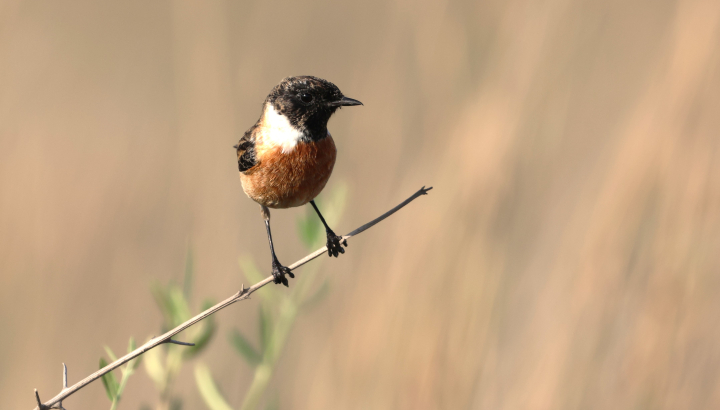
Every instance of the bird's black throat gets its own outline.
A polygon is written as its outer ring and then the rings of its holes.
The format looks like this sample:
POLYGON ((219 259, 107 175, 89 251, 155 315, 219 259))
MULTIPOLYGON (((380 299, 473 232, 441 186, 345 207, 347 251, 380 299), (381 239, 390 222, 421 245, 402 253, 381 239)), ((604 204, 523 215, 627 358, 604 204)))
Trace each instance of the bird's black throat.
POLYGON ((312 141, 316 142, 327 137, 328 132, 327 125, 330 118, 338 107, 299 107, 288 104, 284 104, 284 100, 277 100, 271 103, 276 112, 285 116, 293 127, 298 131, 304 135, 308 143, 312 141))

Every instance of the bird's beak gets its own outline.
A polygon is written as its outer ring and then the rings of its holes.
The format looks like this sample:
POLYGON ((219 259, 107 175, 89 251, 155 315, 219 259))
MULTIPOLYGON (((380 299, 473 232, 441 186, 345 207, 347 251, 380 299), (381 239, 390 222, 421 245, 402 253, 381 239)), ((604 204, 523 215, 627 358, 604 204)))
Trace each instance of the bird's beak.
POLYGON ((360 101, 350 98, 346 97, 342 97, 340 100, 334 101, 329 103, 330 106, 350 106, 363 105, 360 101))

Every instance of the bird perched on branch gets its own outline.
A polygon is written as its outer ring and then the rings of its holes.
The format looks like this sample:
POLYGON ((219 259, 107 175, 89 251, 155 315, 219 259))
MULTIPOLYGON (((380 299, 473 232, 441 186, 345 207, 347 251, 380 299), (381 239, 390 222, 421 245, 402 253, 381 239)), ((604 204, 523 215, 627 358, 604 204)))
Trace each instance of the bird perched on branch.
POLYGON ((270 226, 270 209, 287 208, 300 206, 310 202, 326 229, 328 254, 335 257, 344 252, 343 245, 348 246, 327 224, 313 200, 323 189, 331 175, 336 158, 336 148, 332 137, 327 129, 328 120, 340 107, 362 105, 360 101, 347 97, 331 82, 312 76, 298 76, 283 79, 267 96, 260 119, 245 133, 236 146, 241 181, 244 192, 260 205, 267 232, 271 252, 274 283, 288 285, 286 274, 294 278, 292 271, 280 263, 275 253, 270 226))

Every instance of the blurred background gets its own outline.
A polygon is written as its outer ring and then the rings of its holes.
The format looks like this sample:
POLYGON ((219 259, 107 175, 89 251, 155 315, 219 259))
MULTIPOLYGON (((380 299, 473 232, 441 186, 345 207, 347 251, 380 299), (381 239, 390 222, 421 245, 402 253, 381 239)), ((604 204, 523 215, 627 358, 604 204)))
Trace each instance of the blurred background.
MULTIPOLYGON (((339 111, 329 124, 340 153, 327 190, 348 186, 348 207, 334 230, 343 234, 379 215, 426 184, 436 188, 382 224, 352 240, 344 257, 323 261, 322 270, 331 278, 329 296, 298 318, 270 385, 281 409, 708 409, 720 407, 720 2, 710 0, 386 1, 121 1, 0 1, 0 397, 7 408, 32 409, 36 387, 45 401, 61 390, 61 362, 68 363, 70 384, 95 371, 105 344, 122 352, 130 335, 141 341, 159 332, 162 319, 148 286, 181 277, 188 242, 195 256, 194 310, 202 298, 224 299, 246 284, 237 259, 249 254, 265 269, 270 255, 259 210, 241 191, 233 145, 258 117, 265 94, 285 76, 310 74, 328 79, 366 106, 339 111)), ((202 356, 231 405, 238 407, 253 375, 224 339, 232 326, 256 335, 256 297, 218 313, 218 337, 202 356)), ((273 225, 279 257, 288 264, 307 254, 296 233, 296 221, 305 208, 273 212, 273 225)), ((157 399, 150 378, 140 371, 130 381, 119 408, 136 409, 157 399)), ((64 402, 69 409, 109 408, 101 382, 96 382, 64 402)), ((205 409, 189 367, 180 373, 177 390, 187 409, 205 409)))

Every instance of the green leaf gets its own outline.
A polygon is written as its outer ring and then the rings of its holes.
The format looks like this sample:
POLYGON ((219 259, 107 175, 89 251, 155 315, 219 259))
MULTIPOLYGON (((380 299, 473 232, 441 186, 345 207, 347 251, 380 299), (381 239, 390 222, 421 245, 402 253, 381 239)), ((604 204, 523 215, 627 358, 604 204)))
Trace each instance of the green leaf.
POLYGON ((250 283, 252 285, 261 281, 264 279, 257 266, 253 261, 252 257, 241 257, 239 261, 240 266, 245 276, 250 283))
MULTIPOLYGON (((254 262, 251 256, 244 256, 239 259, 239 265, 245 276, 249 282, 247 288, 265 279, 265 278, 254 262)), ((280 294, 276 287, 267 286, 257 292, 263 300, 272 303, 276 303, 280 298, 280 294)), ((268 276, 271 273, 268 269, 268 276)), ((268 263, 268 268, 271 266, 268 263)))
POLYGON ((186 299, 190 299, 192 290, 194 269, 194 257, 192 249, 188 242, 186 254, 185 266, 183 284, 183 293, 186 299))
POLYGON ((178 397, 172 397, 170 400, 169 406, 169 410, 182 410, 183 406, 183 402, 182 398, 178 397))
MULTIPOLYGON (((187 359, 193 357, 202 351, 207 345, 216 331, 217 327, 213 317, 209 317, 203 321, 200 332, 193 341, 195 345, 184 350, 183 357, 187 359)), ((206 300, 201 307, 203 312, 208 309, 215 304, 210 300, 206 300)))
POLYGON ((104 348, 108 356, 112 362, 116 361, 117 359, 116 355, 113 352, 110 347, 106 345, 104 348))
POLYGON ((151 292, 155 301, 163 316, 164 320, 164 327, 169 328, 172 322, 173 318, 173 307, 169 297, 168 289, 156 282, 151 285, 151 292))
POLYGON ((271 399, 269 399, 265 407, 265 410, 279 410, 280 406, 279 404, 279 400, 277 396, 275 396, 271 399))
POLYGON ((154 283, 151 287, 151 291, 155 300, 163 315, 165 321, 164 326, 165 329, 172 328, 182 323, 190 318, 190 312, 188 303, 182 289, 178 286, 174 284, 170 284, 164 287, 158 283, 154 283))
POLYGON ((236 329, 233 329, 229 335, 229 340, 232 345, 241 356, 252 366, 256 366, 260 363, 261 359, 261 355, 257 351, 242 333, 236 329))
POLYGON ((298 232, 301 240, 307 248, 312 248, 316 246, 323 227, 319 218, 312 208, 308 206, 304 216, 300 217, 297 221, 298 232))
POLYGON ((198 363, 195 367, 195 378, 198 389, 206 405, 212 410, 232 410, 232 408, 227 402, 218 388, 207 366, 202 363, 198 363))
MULTIPOLYGON (((101 376, 105 390, 110 400, 114 401, 117 396, 119 384, 117 380, 112 372, 109 372, 101 376)), ((99 362, 99 367, 100 369, 104 368, 108 364, 103 357, 99 362)))
POLYGON ((317 291, 311 296, 306 299, 302 304, 302 308, 310 308, 318 303, 328 295, 330 286, 329 284, 329 280, 325 279, 323 283, 317 291))
POLYGON ((330 197, 323 209, 320 210, 323 214, 328 225, 334 228, 339 221, 345 209, 349 190, 347 184, 343 182, 339 182, 330 193, 330 197))
MULTIPOLYGON (((131 372, 135 370, 139 365, 143 356, 144 355, 141 355, 136 358, 132 360, 128 363, 128 368, 131 372)), ((135 340, 132 336, 129 340, 129 342, 127 352, 129 353, 133 351, 137 348, 135 340)))
POLYGON ((271 339, 272 335, 272 318, 267 310, 260 303, 259 310, 259 328, 261 343, 261 351, 264 352, 266 351, 271 339))
POLYGON ((179 287, 172 286, 169 292, 169 298, 171 305, 172 318, 171 327, 174 327, 190 319, 191 315, 189 305, 187 300, 179 287))
POLYGON ((159 388, 163 386, 165 382, 165 375, 166 373, 160 357, 161 353, 161 349, 156 348, 148 351, 144 354, 145 357, 143 361, 146 371, 149 376, 156 384, 159 388))

